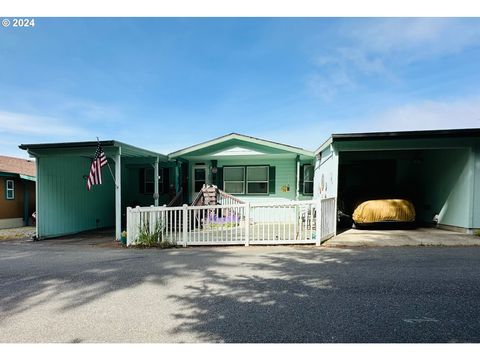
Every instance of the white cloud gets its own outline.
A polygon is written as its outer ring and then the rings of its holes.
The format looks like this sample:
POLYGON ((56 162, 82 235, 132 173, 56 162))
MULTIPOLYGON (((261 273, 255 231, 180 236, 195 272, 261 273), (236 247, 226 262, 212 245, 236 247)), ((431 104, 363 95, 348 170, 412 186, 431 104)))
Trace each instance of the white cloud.
POLYGON ((295 127, 287 129, 274 130, 264 134, 257 134, 257 136, 312 150, 316 149, 334 133, 374 132, 393 131, 431 130, 465 128, 480 128, 480 96, 463 99, 447 101, 424 101, 416 103, 400 105, 368 117, 346 118, 331 120, 318 119, 318 121, 304 122, 297 121, 295 127))
POLYGON ((364 119, 356 122, 354 126, 356 131, 387 131, 445 129, 460 128, 480 128, 480 97, 474 97, 460 100, 448 101, 426 101, 395 107, 375 116, 368 120, 364 119))
POLYGON ((307 85, 309 89, 310 93, 321 98, 326 101, 331 101, 338 92, 342 89, 352 89, 356 86, 354 82, 348 74, 343 67, 340 67, 334 71, 326 73, 322 73, 318 72, 309 76, 307 85))
POLYGON ((478 44, 480 40, 480 22, 476 19, 430 18, 410 18, 406 19, 392 18, 393 19, 375 20, 357 24, 353 31, 351 27, 342 29, 347 38, 351 40, 355 47, 362 49, 367 52, 382 55, 394 54, 398 52, 414 52, 419 56, 428 56, 453 53, 461 51, 470 46, 478 44))
POLYGON ((353 24, 349 21, 338 28, 335 35, 341 45, 325 50, 312 60, 316 70, 307 78, 307 87, 314 96, 318 96, 324 100, 329 101, 339 92, 355 89, 360 85, 360 77, 374 77, 386 79, 393 82, 400 81, 394 72, 394 66, 408 64, 434 57, 451 54, 458 53, 470 47, 480 45, 480 22, 476 19, 415 18, 405 19, 394 18, 388 19, 361 20, 353 24), (347 79, 342 82, 338 79, 347 79))
POLYGON ((32 115, 12 112, 0 111, 0 133, 14 134, 31 135, 67 136, 75 135, 76 136, 86 134, 85 130, 79 127, 70 125, 63 121, 52 117, 32 115))
POLYGON ((57 111, 61 114, 70 114, 76 118, 82 119, 82 121, 95 121, 100 120, 103 122, 108 122, 117 121, 122 118, 122 112, 115 106, 93 102, 94 101, 66 98, 61 98, 57 100, 58 106, 57 111))

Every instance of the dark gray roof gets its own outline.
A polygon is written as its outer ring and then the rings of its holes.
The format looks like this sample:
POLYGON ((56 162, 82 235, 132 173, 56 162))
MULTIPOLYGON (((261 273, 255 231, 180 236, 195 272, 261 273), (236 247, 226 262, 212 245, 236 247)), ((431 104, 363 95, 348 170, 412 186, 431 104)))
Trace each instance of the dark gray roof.
POLYGON ((411 139, 446 138, 453 138, 480 137, 480 128, 466 128, 464 129, 427 130, 409 131, 374 132, 354 133, 332 134, 316 151, 315 153, 322 151, 325 147, 333 142, 356 140, 376 140, 399 139, 411 139))
POLYGON ((480 137, 480 128, 469 128, 467 129, 458 129, 436 130, 405 131, 385 132, 350 133, 338 134, 332 134, 332 138, 336 140, 371 139, 382 139, 395 138, 399 139, 420 138, 432 138, 455 137, 480 137))
MULTIPOLYGON (((121 148, 121 154, 125 156, 136 156, 157 157, 163 160, 167 160, 168 159, 166 155, 148 150, 124 143, 114 140, 104 140, 99 142, 103 148, 114 147, 121 148)), ((87 141, 83 142, 74 142, 52 143, 26 144, 19 145, 19 149, 35 152, 35 150, 54 149, 81 148, 96 147, 98 143, 97 141, 87 141)))

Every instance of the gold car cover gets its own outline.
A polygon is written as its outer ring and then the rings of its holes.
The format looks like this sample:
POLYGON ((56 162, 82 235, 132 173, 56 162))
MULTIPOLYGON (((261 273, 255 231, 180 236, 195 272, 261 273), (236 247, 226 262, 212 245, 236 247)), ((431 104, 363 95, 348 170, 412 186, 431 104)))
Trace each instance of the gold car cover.
POLYGON ((354 211, 352 218, 357 224, 364 224, 382 222, 411 222, 415 221, 415 209, 413 205, 410 201, 401 199, 384 199, 380 200, 371 200, 361 203, 354 211))

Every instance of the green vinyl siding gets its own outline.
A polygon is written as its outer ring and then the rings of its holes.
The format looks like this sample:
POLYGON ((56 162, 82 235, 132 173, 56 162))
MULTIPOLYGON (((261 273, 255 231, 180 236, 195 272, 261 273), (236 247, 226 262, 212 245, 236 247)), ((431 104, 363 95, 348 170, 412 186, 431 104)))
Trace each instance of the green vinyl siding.
POLYGON ((269 178, 273 174, 275 177, 275 182, 270 178, 269 195, 235 195, 238 197, 248 201, 257 202, 264 200, 295 200, 296 174, 296 163, 294 159, 251 159, 245 158, 243 159, 219 159, 217 165, 219 167, 234 166, 241 166, 268 165, 270 169, 274 168, 274 171, 270 170, 269 173, 269 178), (282 192, 282 186, 290 188, 288 192, 282 192))
POLYGON ((474 149, 474 176, 473 191, 474 195, 473 208, 472 210, 473 214, 473 228, 480 229, 480 144, 477 144, 474 149))
MULTIPOLYGON (((88 157, 75 157, 49 156, 40 158, 38 172, 38 201, 37 205, 38 227, 38 234, 39 238, 59 236, 102 227, 110 227, 114 225, 115 217, 114 183, 108 169, 104 167, 102 173, 103 185, 94 185, 89 192, 86 188, 86 179, 83 177, 88 175, 91 162, 88 157)), ((114 172, 114 165, 110 158, 108 160, 114 172)))
POLYGON ((472 228, 471 206, 473 199, 472 195, 473 175, 473 155, 468 149, 450 149, 448 150, 431 150, 425 152, 421 174, 424 186, 423 190, 426 207, 420 210, 424 220, 431 220, 433 213, 439 213, 439 224, 468 228, 472 228))

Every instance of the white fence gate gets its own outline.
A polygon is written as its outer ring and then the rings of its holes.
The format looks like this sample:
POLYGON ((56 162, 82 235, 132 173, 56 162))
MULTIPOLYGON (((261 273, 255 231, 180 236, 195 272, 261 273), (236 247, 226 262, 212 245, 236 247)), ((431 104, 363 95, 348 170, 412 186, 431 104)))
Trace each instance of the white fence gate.
POLYGON ((318 244, 335 235, 336 213, 335 197, 316 201, 295 201, 276 204, 260 204, 242 203, 209 206, 145 207, 127 208, 127 245, 134 245, 141 233, 151 234, 158 232, 159 241, 165 240, 180 245, 231 245, 242 244, 247 246, 251 244, 318 244))

